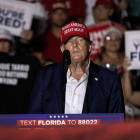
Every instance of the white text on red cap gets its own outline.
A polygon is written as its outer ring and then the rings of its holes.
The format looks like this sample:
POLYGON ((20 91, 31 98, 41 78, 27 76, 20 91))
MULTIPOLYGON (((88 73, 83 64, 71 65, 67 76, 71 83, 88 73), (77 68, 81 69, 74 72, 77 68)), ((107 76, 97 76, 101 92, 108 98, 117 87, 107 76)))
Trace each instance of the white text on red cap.
POLYGON ((70 27, 76 26, 79 27, 84 28, 86 27, 82 24, 76 23, 73 23, 69 24, 65 25, 67 26, 62 27, 62 31, 70 27))
POLYGON ((64 31, 64 35, 72 31, 75 31, 84 32, 84 29, 80 28, 71 28, 69 29, 68 29, 64 31))

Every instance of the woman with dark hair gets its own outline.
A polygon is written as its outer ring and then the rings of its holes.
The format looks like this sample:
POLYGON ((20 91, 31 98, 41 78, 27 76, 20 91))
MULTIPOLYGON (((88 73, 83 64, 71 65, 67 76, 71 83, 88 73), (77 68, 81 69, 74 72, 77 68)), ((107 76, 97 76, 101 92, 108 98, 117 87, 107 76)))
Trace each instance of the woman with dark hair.
POLYGON ((124 57, 124 53, 120 51, 121 49, 122 35, 120 31, 116 28, 115 27, 111 27, 107 29, 105 33, 104 40, 104 46, 102 50, 103 50, 102 54, 97 56, 94 60, 93 58, 93 62, 99 65, 101 65, 107 68, 113 70, 111 71, 116 71, 117 73, 121 73, 121 68, 123 61, 124 57))

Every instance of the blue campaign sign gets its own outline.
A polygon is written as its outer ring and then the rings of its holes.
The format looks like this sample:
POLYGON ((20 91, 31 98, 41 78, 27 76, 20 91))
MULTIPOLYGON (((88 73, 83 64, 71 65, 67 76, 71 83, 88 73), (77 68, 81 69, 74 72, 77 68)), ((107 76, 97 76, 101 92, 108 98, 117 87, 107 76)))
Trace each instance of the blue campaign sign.
POLYGON ((107 123, 120 123, 124 122, 124 114, 122 113, 100 113, 96 114, 20 114, 4 115, 0 115, 0 126, 9 126, 21 128, 29 127, 31 128, 40 127, 65 126, 85 126, 83 125, 89 126, 102 124, 107 123))

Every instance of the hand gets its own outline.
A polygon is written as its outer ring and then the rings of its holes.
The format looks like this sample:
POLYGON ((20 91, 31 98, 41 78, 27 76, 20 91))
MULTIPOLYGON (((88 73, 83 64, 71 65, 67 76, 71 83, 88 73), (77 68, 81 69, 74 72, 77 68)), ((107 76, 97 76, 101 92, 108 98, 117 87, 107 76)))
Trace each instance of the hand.
POLYGON ((131 62, 128 57, 125 57, 123 61, 122 67, 123 67, 125 71, 129 71, 127 69, 127 67, 131 65, 131 62))
POLYGON ((30 41, 33 37, 33 31, 31 30, 23 30, 21 33, 21 39, 26 41, 30 41))

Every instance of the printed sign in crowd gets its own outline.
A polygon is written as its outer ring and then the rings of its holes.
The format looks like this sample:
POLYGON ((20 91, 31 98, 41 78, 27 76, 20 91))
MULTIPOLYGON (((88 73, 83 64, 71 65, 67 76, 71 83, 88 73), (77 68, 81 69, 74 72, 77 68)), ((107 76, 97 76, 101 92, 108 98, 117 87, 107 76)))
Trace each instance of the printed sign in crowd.
POLYGON ((120 24, 114 22, 108 21, 106 22, 104 22, 97 24, 92 25, 87 27, 89 32, 90 37, 90 41, 91 40, 93 44, 92 46, 92 50, 90 56, 91 59, 93 59, 98 55, 101 53, 103 45, 103 41, 105 32, 106 29, 112 26, 114 26, 119 29, 120 28, 120 24))
POLYGON ((131 60, 131 64, 128 68, 128 70, 140 69, 140 31, 126 31, 125 34, 125 55, 131 60))
POLYGON ((34 5, 30 3, 20 1, 10 0, 0 0, 0 28, 5 29, 9 31, 10 31, 11 34, 17 36, 21 36, 21 31, 24 29, 30 29, 32 21, 34 9, 34 5))

